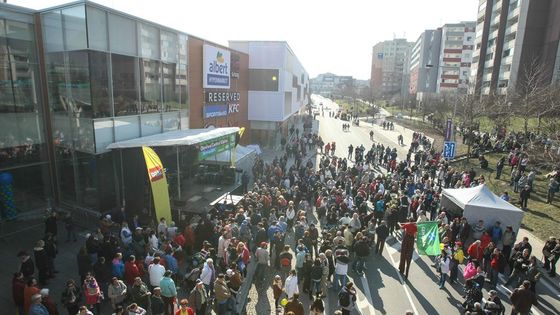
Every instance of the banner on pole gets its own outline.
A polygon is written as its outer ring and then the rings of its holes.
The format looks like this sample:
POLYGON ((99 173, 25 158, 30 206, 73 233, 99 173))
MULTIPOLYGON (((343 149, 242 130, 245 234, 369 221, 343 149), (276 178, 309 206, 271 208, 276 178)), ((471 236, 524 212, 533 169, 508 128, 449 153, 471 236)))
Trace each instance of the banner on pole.
POLYGON ((172 220, 167 180, 162 163, 158 155, 149 147, 143 146, 142 148, 145 160, 151 187, 155 211, 158 220, 163 217, 169 224, 172 220))
POLYGON ((416 224, 418 229, 417 234, 417 250, 420 255, 424 255, 435 256, 441 254, 438 226, 438 222, 435 221, 431 222, 421 222, 416 224))
POLYGON ((452 136, 453 130, 453 122, 451 118, 448 118, 447 121, 446 126, 445 141, 450 141, 452 136))

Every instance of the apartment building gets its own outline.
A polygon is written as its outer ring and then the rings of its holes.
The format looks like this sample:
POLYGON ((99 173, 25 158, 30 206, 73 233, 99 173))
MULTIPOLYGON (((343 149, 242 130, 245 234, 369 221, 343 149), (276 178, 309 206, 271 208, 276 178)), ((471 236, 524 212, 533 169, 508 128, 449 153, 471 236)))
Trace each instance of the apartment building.
POLYGON ((459 22, 461 23, 446 24, 441 27, 441 43, 440 47, 436 89, 436 93, 466 93, 468 88, 472 58, 474 47, 476 22, 459 22))
POLYGON ((542 70, 544 82, 557 82, 560 74, 560 58, 558 48, 558 44, 560 36, 560 2, 551 0, 480 0, 476 23, 475 48, 471 69, 471 79, 474 83, 473 92, 479 95, 489 95, 493 94, 504 95, 514 92, 522 82, 526 72, 530 67, 538 64, 542 70))
POLYGON ((420 98, 424 93, 435 93, 437 90, 436 85, 438 76, 440 47, 442 30, 438 29, 436 30, 425 30, 417 39, 411 51, 410 58, 410 63, 409 67, 410 71, 409 94, 420 94, 420 98))
POLYGON ((394 40, 385 41, 378 43, 373 47, 371 78, 370 82, 373 95, 380 96, 400 95, 404 93, 403 78, 406 72, 407 57, 413 44, 405 39, 392 39, 394 40))

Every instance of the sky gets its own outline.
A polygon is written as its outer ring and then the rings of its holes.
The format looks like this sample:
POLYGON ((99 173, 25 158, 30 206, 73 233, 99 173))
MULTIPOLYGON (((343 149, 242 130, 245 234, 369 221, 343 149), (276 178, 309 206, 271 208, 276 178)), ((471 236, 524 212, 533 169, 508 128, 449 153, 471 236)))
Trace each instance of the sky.
MULTIPOLYGON (((286 40, 312 79, 321 73, 330 72, 339 75, 348 75, 360 79, 370 79, 372 46, 381 41, 404 37, 413 43, 423 30, 436 28, 446 23, 476 20, 478 0, 279 0, 273 1, 265 0, 94 0, 102 5, 170 27, 195 36, 227 46, 229 40, 286 40)), ((36 9, 41 9, 69 2, 62 0, 8 0, 8 3, 36 9)))

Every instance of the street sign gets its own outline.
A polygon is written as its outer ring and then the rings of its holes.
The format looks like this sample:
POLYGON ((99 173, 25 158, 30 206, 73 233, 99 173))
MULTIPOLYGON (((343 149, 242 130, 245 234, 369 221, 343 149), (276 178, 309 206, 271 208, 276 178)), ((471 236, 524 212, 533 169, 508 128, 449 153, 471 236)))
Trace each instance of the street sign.
POLYGON ((450 141, 452 136, 453 127, 453 123, 451 118, 448 118, 447 121, 446 126, 445 141, 450 141))
POLYGON ((446 141, 444 142, 443 153, 443 158, 449 159, 453 159, 455 157, 456 143, 457 142, 451 141, 446 141))

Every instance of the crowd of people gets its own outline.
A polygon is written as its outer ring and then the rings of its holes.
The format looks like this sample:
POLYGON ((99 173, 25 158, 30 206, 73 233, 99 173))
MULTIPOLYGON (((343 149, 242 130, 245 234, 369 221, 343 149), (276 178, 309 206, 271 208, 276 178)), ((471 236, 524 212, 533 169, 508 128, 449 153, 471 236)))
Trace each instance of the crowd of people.
MULTIPOLYGON (((465 310, 471 314, 496 314, 503 309, 495 288, 500 273, 507 276, 506 284, 515 287, 511 299, 514 311, 524 314, 525 307, 533 304, 540 271, 527 238, 518 243, 511 227, 502 228, 500 222, 469 223, 466 219, 441 207, 440 202, 442 188, 472 187, 484 183, 484 175, 477 176, 474 170, 460 170, 441 158, 425 135, 414 132, 408 154, 399 159, 396 149, 375 142, 350 146, 346 157, 337 157, 335 142, 325 144, 320 136, 307 130, 301 133, 297 127, 282 143, 282 155, 269 162, 257 157, 252 170, 252 184, 237 205, 218 204, 196 222, 191 222, 180 228, 162 218, 157 226, 142 225, 136 217, 128 218, 125 209, 101 217, 99 230, 89 235, 77 258, 80 279, 69 279, 59 301, 69 314, 100 314, 101 303, 109 303, 115 314, 206 314, 211 307, 219 315, 238 312, 237 296, 247 274, 249 264, 255 264, 254 284, 263 290, 272 287, 274 298, 272 310, 290 315, 325 314, 325 299, 330 289, 337 294, 338 314, 349 314, 356 306, 356 288, 347 275, 351 272, 360 275, 365 273, 367 260, 382 254, 386 238, 393 235, 402 241, 399 271, 403 277, 408 278, 417 231, 416 222, 438 221, 442 252, 434 264, 440 275, 439 287, 444 289, 446 281, 453 283, 461 280, 458 276, 462 265, 465 284, 465 310), (481 288, 486 285, 485 279, 489 280, 491 292, 486 302, 482 303, 481 288), (304 309, 303 299, 308 299, 309 309, 304 309), (315 154, 321 154, 315 165, 315 154)), ((14 301, 22 314, 43 315, 56 314, 56 305, 46 289, 49 279, 56 275, 56 247, 61 238, 57 232, 57 212, 46 219, 46 233, 33 250, 33 257, 25 251, 20 252, 21 265, 13 280, 14 301)), ((555 276, 555 266, 560 254, 560 241, 551 238, 543 250, 550 274, 555 276)), ((64 217, 68 241, 76 241, 71 215, 64 217)))

